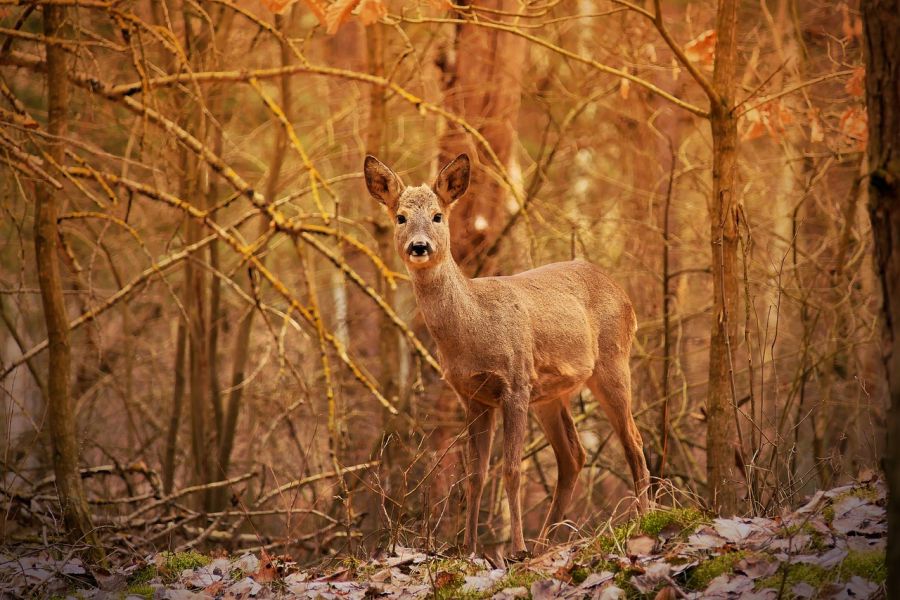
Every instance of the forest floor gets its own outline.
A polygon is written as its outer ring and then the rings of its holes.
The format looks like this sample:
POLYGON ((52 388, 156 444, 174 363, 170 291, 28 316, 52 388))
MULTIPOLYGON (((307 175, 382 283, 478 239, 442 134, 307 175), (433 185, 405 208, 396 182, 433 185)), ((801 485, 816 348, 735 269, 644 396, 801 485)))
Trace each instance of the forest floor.
POLYGON ((884 597, 886 524, 884 483, 874 479, 817 493, 802 507, 776 518, 711 518, 693 509, 659 510, 615 527, 610 534, 557 546, 535 558, 509 565, 494 565, 483 559, 440 556, 401 547, 369 561, 345 560, 321 569, 300 569, 286 557, 250 554, 228 557, 196 553, 158 553, 105 571, 89 570, 79 560, 45 548, 0 547, 0 598, 60 598, 255 599, 269 598, 350 599, 379 598, 402 599, 555 598, 578 599, 650 598, 660 600, 679 598, 859 598, 884 597))

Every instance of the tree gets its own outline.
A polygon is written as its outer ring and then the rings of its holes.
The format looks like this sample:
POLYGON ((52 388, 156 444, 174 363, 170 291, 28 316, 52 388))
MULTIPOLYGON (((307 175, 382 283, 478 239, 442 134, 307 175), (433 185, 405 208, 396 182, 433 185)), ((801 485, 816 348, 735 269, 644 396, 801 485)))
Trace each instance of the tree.
MULTIPOLYGON (((39 284, 48 339, 47 407, 49 419, 55 480, 67 532, 71 539, 80 543, 86 542, 92 547, 96 558, 103 559, 103 552, 95 535, 81 479, 75 417, 70 400, 70 381, 71 351, 69 341, 69 323, 64 299, 58 252, 59 245, 57 191, 50 183, 38 183, 36 187, 36 213, 34 227, 35 250, 39 284)), ((63 164, 65 156, 64 139, 67 127, 68 89, 66 50, 61 45, 48 43, 46 47, 48 130, 50 136, 48 157, 58 164, 63 164)), ((43 23, 44 34, 49 38, 62 38, 69 34, 65 8, 58 5, 44 6, 43 23)))
POLYGON ((888 485, 888 543, 886 561, 888 568, 887 597, 900 597, 900 488, 900 35, 900 0, 869 0, 862 3, 865 36, 866 98, 868 111, 869 209, 875 245, 876 270, 881 280, 883 297, 883 359, 889 386, 889 405, 887 423, 887 449, 883 462, 888 485))
POLYGON ((707 402, 707 468, 710 503, 721 514, 735 514, 739 507, 735 451, 736 419, 731 409, 733 404, 733 353, 736 341, 738 293, 737 256, 738 234, 738 203, 736 185, 737 159, 737 119, 734 113, 734 93, 736 81, 736 50, 737 0, 720 0, 717 11, 715 58, 713 77, 713 94, 710 99, 710 120, 713 144, 713 188, 709 207, 713 286, 713 306, 709 366, 709 383, 707 402))
MULTIPOLYGON (((490 144, 499 160, 507 169, 512 158, 521 99, 521 80, 525 59, 525 39, 498 30, 480 27, 472 22, 457 26, 453 63, 445 77, 451 83, 447 91, 446 104, 457 114, 464 118, 479 131, 490 144)), ((445 165, 463 151, 478 157, 483 166, 472 171, 472 178, 465 202, 451 213, 454 257, 464 270, 477 255, 493 242, 504 222, 506 203, 501 201, 508 193, 495 177, 491 177, 486 169, 494 167, 480 148, 472 147, 472 138, 459 127, 450 126, 440 142, 439 165, 445 165)), ((505 0, 479 3, 480 8, 499 12, 516 10, 516 3, 505 0)))

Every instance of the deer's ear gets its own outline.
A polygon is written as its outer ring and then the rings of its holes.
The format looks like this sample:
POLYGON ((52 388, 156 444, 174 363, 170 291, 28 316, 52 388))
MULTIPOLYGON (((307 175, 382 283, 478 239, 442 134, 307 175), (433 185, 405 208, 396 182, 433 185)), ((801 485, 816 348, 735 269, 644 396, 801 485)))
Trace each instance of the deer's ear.
POLYGON ((470 161, 467 154, 461 154, 443 168, 439 174, 433 186, 434 191, 445 205, 451 204, 464 195, 468 188, 470 179, 470 161))
POLYGON ((367 188, 372 197, 388 207, 392 211, 396 209, 399 198, 403 191, 404 187, 398 176, 388 167, 373 156, 367 154, 364 164, 364 174, 367 188))

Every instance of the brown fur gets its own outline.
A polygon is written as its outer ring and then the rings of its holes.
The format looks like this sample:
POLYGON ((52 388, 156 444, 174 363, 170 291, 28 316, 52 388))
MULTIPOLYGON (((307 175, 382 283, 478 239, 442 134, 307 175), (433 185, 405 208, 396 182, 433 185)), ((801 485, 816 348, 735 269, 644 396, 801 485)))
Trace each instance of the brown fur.
POLYGON ((587 385, 603 408, 624 447, 640 508, 646 510, 649 476, 642 450, 642 441, 632 417, 629 358, 636 322, 630 300, 621 288, 593 264, 579 260, 555 263, 511 276, 467 279, 451 257, 447 214, 437 223, 434 215, 445 212, 465 193, 469 178, 469 159, 462 155, 443 168, 434 186, 405 187, 390 169, 372 157, 366 157, 365 177, 371 195, 386 205, 394 218, 403 217, 407 222, 395 225, 395 246, 409 269, 417 302, 437 347, 445 378, 468 407, 467 514, 464 545, 475 550, 480 499, 488 467, 496 412, 501 411, 504 425, 504 478, 510 512, 513 553, 524 552, 519 492, 521 463, 529 408, 533 410, 554 451, 558 469, 557 487, 538 542, 545 543, 553 525, 563 520, 585 458, 571 412, 570 398, 587 385), (416 257, 412 244, 429 248, 423 257, 416 257))

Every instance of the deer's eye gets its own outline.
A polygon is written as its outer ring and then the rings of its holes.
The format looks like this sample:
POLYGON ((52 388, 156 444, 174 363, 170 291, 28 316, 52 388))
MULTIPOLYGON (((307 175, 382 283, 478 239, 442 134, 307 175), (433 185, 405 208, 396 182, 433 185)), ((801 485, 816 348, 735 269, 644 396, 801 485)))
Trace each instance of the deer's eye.
POLYGON ((396 220, 398 224, 402 224, 406 223, 407 219, 406 218, 404 215, 397 215, 396 220))
POLYGON ((433 222, 438 223, 442 222, 443 215, 440 213, 436 213, 433 217, 433 222))

